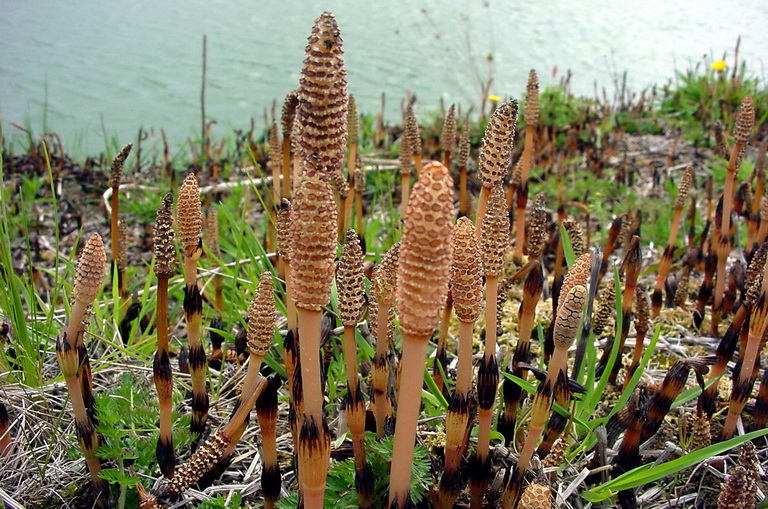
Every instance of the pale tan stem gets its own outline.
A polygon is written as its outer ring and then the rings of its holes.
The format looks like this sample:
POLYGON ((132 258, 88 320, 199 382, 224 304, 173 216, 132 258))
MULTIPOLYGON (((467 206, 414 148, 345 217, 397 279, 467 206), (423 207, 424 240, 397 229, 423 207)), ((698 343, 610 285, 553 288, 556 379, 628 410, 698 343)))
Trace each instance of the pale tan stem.
MULTIPOLYGON (((491 192, 491 188, 489 187, 482 186, 480 192, 478 200, 478 206, 476 214, 475 225, 482 225, 483 219, 485 214, 487 210, 488 200, 491 192)), ((481 229, 478 227, 476 229, 478 237, 479 237, 481 229)))
POLYGON ((301 342, 300 356, 301 364, 305 413, 315 418, 317 423, 321 423, 323 412, 323 391, 321 383, 320 340, 322 317, 322 312, 318 310, 303 309, 299 308, 298 324, 299 334, 301 342))
POLYGON ((290 140, 290 136, 284 136, 282 143, 282 198, 290 198, 291 194, 291 161, 290 140))
POLYGON ((459 321, 459 339, 458 354, 457 373, 455 391, 464 395, 468 395, 471 389, 472 381, 472 354, 473 334, 475 322, 467 322, 459 321))
POLYGON ((486 297, 485 316, 486 323, 485 352, 484 357, 486 360, 495 354, 497 335, 496 325, 497 319, 497 304, 498 282, 498 276, 486 276, 486 282, 485 293, 486 297))
POLYGON ((410 194, 410 176, 404 173, 401 177, 401 217, 404 218, 405 217, 410 194))
POLYGON ((389 499, 392 504, 396 499, 398 508, 404 508, 409 495, 409 489, 413 460, 416 430, 419 414, 425 362, 429 338, 403 334, 403 350, 401 364, 402 372, 409 374, 409 383, 402 386, 398 394, 398 412, 395 431, 392 463, 391 467, 389 499))
POLYGON ((349 391, 354 394, 357 390, 358 386, 357 365, 357 351, 355 333, 356 327, 344 325, 344 329, 343 346, 348 385, 349 385, 349 391))

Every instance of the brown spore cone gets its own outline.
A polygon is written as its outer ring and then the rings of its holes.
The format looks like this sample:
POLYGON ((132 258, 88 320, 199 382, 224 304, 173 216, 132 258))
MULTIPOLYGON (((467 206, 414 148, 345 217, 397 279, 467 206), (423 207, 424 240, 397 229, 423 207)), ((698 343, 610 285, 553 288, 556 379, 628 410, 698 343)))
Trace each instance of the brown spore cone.
POLYGON ((434 160, 425 167, 418 181, 414 186, 408 206, 401 243, 396 295, 400 317, 400 322, 402 333, 420 337, 429 337, 442 314, 442 308, 445 304, 449 284, 452 251, 451 240, 453 209, 453 182, 447 168, 434 160))
POLYGON ((328 174, 314 155, 303 161, 303 171, 297 187, 294 192, 291 210, 290 241, 290 260, 292 272, 291 281, 296 307, 319 311, 329 302, 331 282, 334 276, 336 248, 337 210, 328 174))
POLYGON ((73 296, 74 300, 83 304, 88 305, 92 304, 95 300, 102 285, 106 271, 106 254, 102 239, 99 234, 94 233, 87 241, 81 253, 77 264, 73 288, 73 296))
POLYGON ((348 103, 346 90, 347 86, 346 73, 343 59, 342 40, 336 19, 330 12, 324 12, 315 22, 305 50, 306 55, 299 83, 298 100, 295 119, 296 127, 293 132, 297 134, 297 153, 302 160, 312 153, 319 153, 323 166, 331 170, 340 166, 346 148, 348 103))

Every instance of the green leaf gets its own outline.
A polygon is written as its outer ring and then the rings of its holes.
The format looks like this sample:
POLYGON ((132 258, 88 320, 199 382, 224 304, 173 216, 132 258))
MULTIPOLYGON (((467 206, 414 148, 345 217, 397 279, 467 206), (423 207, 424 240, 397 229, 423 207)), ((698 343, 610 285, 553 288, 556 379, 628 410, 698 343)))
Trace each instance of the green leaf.
POLYGON ((634 488, 657 480, 680 471, 690 466, 722 453, 752 439, 768 434, 768 429, 762 429, 689 453, 679 458, 655 466, 651 464, 638 467, 617 477, 609 482, 586 491, 581 494, 585 500, 595 503, 605 500, 615 495, 620 491, 634 488))

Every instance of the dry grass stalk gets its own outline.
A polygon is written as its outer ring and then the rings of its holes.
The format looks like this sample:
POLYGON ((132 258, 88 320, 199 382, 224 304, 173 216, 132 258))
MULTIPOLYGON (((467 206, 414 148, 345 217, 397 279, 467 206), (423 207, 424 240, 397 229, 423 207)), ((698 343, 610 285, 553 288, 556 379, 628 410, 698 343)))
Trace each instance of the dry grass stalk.
POLYGON ((452 104, 447 111, 444 121, 441 134, 440 142, 443 153, 443 164, 450 169, 451 157, 456 141, 456 108, 454 104, 452 104))
POLYGON ((202 252, 202 211, 198 183, 194 173, 189 173, 183 182, 178 196, 177 217, 176 223, 184 257, 184 270, 185 288, 184 307, 189 347, 190 369, 192 381, 192 412, 191 431, 201 436, 205 430, 209 404, 206 385, 207 373, 207 359, 201 339, 202 299, 197 282, 197 265, 202 252))
POLYGON ((94 413, 90 366, 83 338, 89 310, 96 298, 104 280, 106 261, 106 254, 101 237, 97 234, 93 234, 86 243, 78 260, 72 294, 73 299, 69 322, 63 334, 58 338, 56 348, 57 359, 66 383, 72 405, 79 444, 91 476, 92 482, 97 494, 97 503, 100 507, 105 504, 108 495, 105 482, 100 477, 101 463, 94 453, 99 446, 100 438, 95 428, 97 424, 94 413))
POLYGON ((330 437, 323 413, 323 387, 321 383, 320 348, 322 309, 329 301, 331 284, 334 276, 336 248, 337 211, 327 173, 317 156, 311 156, 302 162, 302 174, 294 193, 294 199, 291 211, 291 280, 293 296, 298 313, 298 330, 301 343, 300 358, 304 412, 298 444, 301 493, 307 508, 322 508, 330 450, 330 437))
POLYGON ((485 292, 485 318, 486 328, 484 356, 478 371, 477 385, 479 408, 478 445, 474 460, 476 468, 472 469, 471 485, 472 489, 472 507, 479 507, 489 479, 487 475, 490 471, 489 453, 491 424, 497 391, 499 372, 496 359, 497 319, 497 300, 498 280, 503 268, 505 256, 509 246, 509 220, 503 187, 500 182, 491 190, 486 213, 483 218, 480 233, 480 248, 483 259, 483 268, 486 279, 485 292))
POLYGON ((670 232, 667 245, 663 253, 660 263, 655 287, 651 298, 652 302, 651 313, 651 317, 657 317, 661 309, 662 303, 662 289, 671 265, 674 251, 674 247, 685 203, 689 190, 693 184, 694 173, 692 164, 685 169, 678 188, 678 194, 673 214, 670 232))
POLYGON ((453 183, 447 168, 438 162, 432 162, 425 167, 414 187, 405 220, 397 274, 397 300, 399 305, 400 325, 403 338, 402 371, 413 376, 409 383, 400 386, 398 392, 398 413, 394 441, 393 458, 390 477, 389 508, 403 508, 409 505, 409 491, 416 427, 419 414, 425 359, 430 336, 440 317, 441 308, 445 301, 449 283, 452 251, 451 241, 453 209, 453 183))
POLYGON ((298 102, 293 133, 300 134, 296 145, 299 164, 313 153, 319 154, 321 164, 331 173, 341 166, 346 147, 348 106, 346 72, 344 67, 342 41, 338 25, 333 14, 325 12, 316 19, 309 37, 299 85, 298 102))
MULTIPOLYGON (((566 370, 568 349, 575 341, 587 295, 587 289, 580 284, 573 284, 569 288, 557 310, 554 336, 555 350, 549 364, 545 380, 539 384, 531 409, 531 424, 523 447, 513 472, 509 487, 505 495, 505 507, 514 507, 520 493, 523 475, 528 466, 550 413, 553 401, 556 397, 560 400, 567 400, 570 396, 569 384, 566 370)), ((581 279, 580 277, 573 277, 574 281, 581 279)))
POLYGON ((389 371, 389 342, 390 316, 394 305, 399 259, 400 243, 395 243, 385 254, 380 264, 374 272, 372 289, 376 302, 376 327, 375 331, 376 343, 376 351, 373 361, 373 380, 372 403, 376 424, 378 438, 383 438, 387 420, 392 416, 392 403, 388 393, 389 371))
POLYGON ((282 190, 281 195, 283 199, 289 199, 291 196, 292 184, 291 173, 291 163, 292 157, 291 153, 292 141, 291 137, 295 118, 296 110, 298 104, 299 90, 293 90, 287 94, 283 103, 281 115, 282 139, 282 147, 281 151, 282 157, 282 190))
POLYGON ((156 454, 161 472, 168 479, 172 478, 175 470, 175 454, 172 435, 172 395, 173 389, 172 370, 169 354, 168 289, 168 280, 176 274, 176 257, 174 241, 172 205, 172 192, 164 197, 163 202, 158 210, 154 230, 154 250, 155 260, 154 271, 158 280, 156 305, 157 311, 156 325, 157 337, 157 349, 153 362, 153 373, 155 386, 158 394, 159 406, 160 434, 156 448, 156 454))
POLYGON ((474 226, 468 217, 460 217, 454 229, 452 238, 453 248, 453 259, 451 267, 451 292, 454 296, 453 307, 459 322, 459 339, 456 384, 450 400, 445 423, 446 440, 445 451, 445 469, 440 481, 438 499, 441 508, 451 508, 463 487, 463 479, 458 469, 467 446, 465 436, 469 424, 470 412, 469 406, 472 383, 472 346, 474 325, 481 312, 483 295, 482 286, 483 270, 480 251, 474 226))
POLYGON ((360 507, 369 507, 372 501, 373 489, 373 475, 365 456, 365 404, 358 377, 357 351, 355 333, 357 323, 362 315, 365 303, 365 292, 363 267, 364 257, 357 234, 351 228, 347 233, 336 275, 340 319, 344 327, 343 349, 346 369, 348 392, 345 402, 346 413, 352 437, 356 471, 355 481, 360 507))
POLYGON ((748 95, 743 99, 733 132, 734 143, 727 169, 723 205, 722 222, 719 230, 720 234, 719 241, 716 245, 718 263, 717 268, 717 275, 712 313, 711 332, 715 337, 719 336, 718 328, 721 317, 726 275, 726 262, 733 245, 730 218, 733 202, 733 198, 736 181, 736 175, 742 153, 748 143, 755 121, 752 96, 748 95))
POLYGON ((461 132, 458 143, 459 149, 458 165, 459 167, 459 216, 469 216, 470 212, 470 204, 469 195, 467 189, 467 178, 470 153, 471 148, 469 134, 469 125, 465 125, 461 132))
POLYGON ((525 214, 528 197, 528 177, 532 165, 533 151, 536 140, 536 128, 539 111, 539 87, 538 80, 535 70, 531 69, 529 75, 526 90, 525 110, 526 130, 525 143, 521 161, 521 176, 517 191, 517 198, 516 203, 517 209, 514 260, 522 260, 525 241, 525 214))
POLYGON ((475 223, 479 225, 483 225, 483 218, 486 212, 491 191, 496 185, 500 185, 510 166, 516 126, 518 109, 516 101, 513 100, 502 104, 494 111, 489 120, 482 140, 478 163, 480 177, 482 185, 479 197, 475 223))

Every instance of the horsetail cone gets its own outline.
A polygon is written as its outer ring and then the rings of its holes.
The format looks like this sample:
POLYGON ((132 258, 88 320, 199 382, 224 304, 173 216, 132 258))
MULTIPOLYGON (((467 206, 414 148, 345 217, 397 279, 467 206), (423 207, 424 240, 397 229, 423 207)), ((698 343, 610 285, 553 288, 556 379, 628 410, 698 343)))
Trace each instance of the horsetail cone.
POLYGON ((412 156, 420 155, 422 150, 421 130, 414 112, 412 103, 409 102, 405 114, 405 135, 407 139, 407 145, 412 156))
POLYGON ((609 283, 600 294, 598 305, 593 324, 593 330, 596 336, 601 335, 603 331, 608 324, 610 319, 612 316, 615 309, 615 286, 611 283, 609 283))
POLYGON ((590 274, 591 266, 591 256, 589 252, 583 254, 576 260, 567 273, 561 287, 561 295, 567 295, 571 288, 577 285, 586 286, 590 274))
POLYGON ((355 327, 362 313, 365 301, 364 273, 363 269, 364 255, 361 248, 359 238, 353 229, 347 231, 341 257, 339 261, 336 275, 338 294, 339 314, 343 326, 355 327))
POLYGON ((106 254, 102 239, 99 234, 94 233, 87 241, 78 260, 73 288, 73 297, 76 302, 83 304, 87 306, 92 304, 95 300, 102 285, 106 271, 106 254))
POLYGON ((518 109, 517 101, 513 100, 502 104, 494 111, 490 118, 483 137, 478 162, 481 180, 484 187, 489 188, 501 183, 508 170, 511 161, 513 142, 515 134, 518 109))
POLYGON ((439 162, 431 162, 426 166, 414 188, 408 207, 399 254, 396 295, 399 308, 401 331, 414 336, 428 337, 440 319, 447 295, 451 264, 452 248, 450 239, 453 228, 451 221, 453 214, 453 183, 447 168, 439 162))
MULTIPOLYGON (((221 253, 219 241, 218 212, 214 207, 209 207, 205 216, 205 235, 207 239, 206 243, 211 254, 217 259, 221 259, 221 253)), ((220 281, 220 278, 215 279, 220 281)))
POLYGON ((314 152, 320 155, 322 165, 330 170, 340 166, 347 144, 347 82, 343 59, 342 40, 335 17, 330 12, 324 12, 315 22, 305 50, 306 55, 299 83, 298 102, 295 121, 298 125, 297 153, 302 160, 314 152))
POLYGON ((177 211, 177 222, 178 234, 181 241, 186 257, 195 256, 197 250, 201 243, 202 231, 202 209, 199 188, 197 178, 193 173, 189 173, 183 182, 179 191, 177 211))
POLYGON ((118 222, 118 240, 116 261, 118 270, 125 272, 127 265, 127 226, 124 221, 120 220, 118 222))
POLYGON ((410 145, 409 138, 406 131, 400 138, 399 156, 400 168, 400 174, 410 176, 411 172, 412 162, 412 155, 410 145))
POLYGON ((748 94, 744 98, 742 102, 734 128, 733 134, 734 142, 740 145, 746 145, 748 142, 755 123, 755 116, 753 100, 752 96, 748 94))
POLYGON ((540 257, 542 248, 545 240, 546 230, 546 222, 545 197, 543 193, 537 195, 534 201, 530 219, 527 228, 528 255, 530 259, 536 259, 540 257))
POLYGON ((650 328, 650 310, 647 292, 636 286, 635 301, 634 300, 635 308, 635 314, 634 318, 635 322, 635 329, 638 335, 645 335, 650 328))
POLYGON ((540 109, 539 100, 539 84, 537 75, 534 69, 530 69, 529 76, 526 88, 525 113, 526 124, 531 125, 536 125, 538 118, 540 109))
POLYGON ((365 190, 365 172, 362 165, 358 165, 354 171, 354 186, 356 192, 362 194, 365 190))
POLYGON ((691 186, 693 182, 694 174, 693 166, 689 165, 685 170, 682 177, 678 187, 678 194, 675 207, 681 209, 683 208, 689 192, 691 186))
MULTIPOLYGON (((277 123, 273 121, 268 136, 268 147, 269 159, 267 163, 271 171, 280 171, 282 167, 281 153, 282 151, 279 136, 277 123)), ((277 182, 273 182, 273 187, 280 184, 277 182)))
POLYGON ((180 467, 176 471, 173 478, 161 489, 160 496, 165 497, 169 497, 177 495, 183 492, 198 481, 201 477, 212 469, 219 460, 230 442, 230 438, 220 431, 206 441, 204 445, 197 449, 189 459, 180 467))
POLYGON ((348 102, 348 136, 349 140, 356 144, 359 134, 359 117, 357 108, 356 101, 354 94, 350 94, 348 102))
POLYGON ((489 198, 487 211, 483 218, 480 235, 480 249, 483 256, 483 264, 486 277, 498 277, 503 268, 505 255, 509 246, 509 218, 507 210, 503 186, 499 183, 493 187, 489 198))
POLYGON ((587 292, 586 287, 580 284, 576 284, 570 288, 562 301, 558 307, 553 336, 553 340, 556 348, 567 349, 573 344, 579 325, 586 300, 587 292))
POLYGON ((289 92, 286 96, 283 103, 281 111, 281 120, 282 136, 286 138, 290 137, 292 130, 299 98, 299 89, 296 89, 289 92))
POLYGON ((158 278, 170 278, 176 273, 175 264, 175 253, 172 206, 173 198, 172 193, 166 194, 160 207, 157 211, 156 222, 153 230, 155 263, 153 270, 158 278))
POLYGON ((452 104, 447 111, 442 130, 440 141, 441 149, 444 151, 452 151, 456 141, 456 118, 455 113, 456 109, 454 104, 452 104))
POLYGON ((545 484, 534 481, 526 487, 522 494, 517 507, 520 509, 551 509, 552 505, 552 500, 551 489, 545 484))
POLYGON ((567 220, 563 222, 563 224, 570 242, 574 256, 578 257, 584 254, 584 248, 583 231, 579 222, 574 220, 567 220))
POLYGON ((479 316, 482 310, 483 288, 482 278, 483 274, 482 259, 474 226, 471 220, 466 217, 461 217, 457 222, 453 232, 453 259, 451 267, 451 291, 454 309, 459 320, 466 322, 474 322, 479 316))
POLYGON ((385 254, 380 264, 375 273, 375 280, 377 300, 382 303, 388 303, 394 300, 395 296, 395 289, 397 285, 397 275, 401 244, 399 242, 392 245, 385 254))
POLYGON ((110 186, 113 188, 119 187, 121 180, 123 167, 126 160, 129 155, 132 148, 132 144, 128 144, 123 147, 114 159, 111 167, 110 178, 110 186))
POLYGON ((350 190, 350 187, 344 175, 340 166, 338 166, 331 170, 330 179, 332 186, 333 190, 338 194, 341 200, 345 200, 349 194, 350 190))
POLYGON ((469 133, 469 126, 467 125, 462 129, 458 144, 459 150, 459 154, 458 161, 459 167, 466 168, 468 165, 470 155, 470 151, 471 147, 469 133))
POLYGON ((256 292, 249 306, 248 315, 247 342, 251 353, 263 357, 267 354, 274 340, 275 315, 276 311, 273 293, 273 284, 272 277, 269 271, 263 271, 259 278, 259 284, 256 292))

